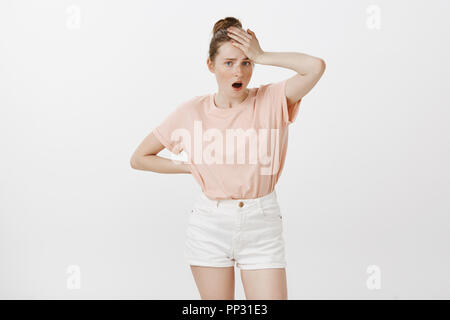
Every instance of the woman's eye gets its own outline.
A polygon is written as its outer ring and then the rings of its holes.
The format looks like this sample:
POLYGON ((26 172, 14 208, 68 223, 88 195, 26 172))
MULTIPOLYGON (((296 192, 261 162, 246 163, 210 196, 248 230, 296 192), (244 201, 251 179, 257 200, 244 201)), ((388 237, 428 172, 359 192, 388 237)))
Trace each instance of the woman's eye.
MULTIPOLYGON (((251 62, 246 61, 242 63, 246 63, 247 67, 250 63, 251 62)), ((229 65, 227 64, 232 62, 231 61, 228 61, 225 63, 228 67, 229 65)))

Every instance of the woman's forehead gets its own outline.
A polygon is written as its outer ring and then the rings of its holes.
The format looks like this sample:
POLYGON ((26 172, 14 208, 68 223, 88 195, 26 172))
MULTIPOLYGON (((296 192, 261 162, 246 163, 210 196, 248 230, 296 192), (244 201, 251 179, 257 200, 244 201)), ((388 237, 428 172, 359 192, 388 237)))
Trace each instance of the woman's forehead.
POLYGON ((235 47, 226 43, 220 47, 218 57, 223 60, 229 59, 232 60, 245 60, 249 58, 239 49, 235 47))

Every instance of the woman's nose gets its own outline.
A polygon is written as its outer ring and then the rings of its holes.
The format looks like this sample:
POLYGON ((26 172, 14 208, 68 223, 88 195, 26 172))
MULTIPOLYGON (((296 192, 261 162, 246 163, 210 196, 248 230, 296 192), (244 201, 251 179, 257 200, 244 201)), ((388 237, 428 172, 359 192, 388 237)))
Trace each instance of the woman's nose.
POLYGON ((242 68, 244 67, 238 66, 240 67, 236 67, 235 71, 234 69, 234 74, 239 77, 240 76, 241 76, 243 72, 242 73, 242 68))

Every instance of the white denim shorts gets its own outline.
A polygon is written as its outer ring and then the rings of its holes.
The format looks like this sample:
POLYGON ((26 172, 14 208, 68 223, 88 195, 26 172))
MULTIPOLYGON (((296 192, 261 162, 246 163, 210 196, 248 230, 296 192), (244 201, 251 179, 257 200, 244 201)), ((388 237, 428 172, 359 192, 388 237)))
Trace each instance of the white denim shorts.
POLYGON ((189 213, 187 230, 185 236, 186 241, 184 254, 186 260, 190 265, 220 267, 235 266, 242 269, 285 268, 286 264, 283 231, 283 221, 275 190, 264 196, 252 199, 241 199, 211 200, 202 192, 198 197, 189 213))

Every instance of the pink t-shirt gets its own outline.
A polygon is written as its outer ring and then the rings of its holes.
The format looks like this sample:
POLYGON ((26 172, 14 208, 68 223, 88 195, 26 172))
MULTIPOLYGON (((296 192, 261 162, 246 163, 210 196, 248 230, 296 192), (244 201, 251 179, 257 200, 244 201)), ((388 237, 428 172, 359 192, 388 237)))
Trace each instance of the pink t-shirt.
POLYGON ((187 155, 192 174, 206 196, 211 199, 245 199, 261 197, 273 191, 282 171, 284 165, 288 143, 288 125, 294 122, 299 110, 300 100, 288 109, 285 93, 287 79, 279 82, 262 85, 258 88, 249 88, 249 93, 246 99, 238 105, 231 108, 218 108, 214 102, 214 93, 195 97, 182 103, 171 113, 164 120, 161 124, 154 129, 153 133, 168 150, 175 154, 185 151, 187 155))

